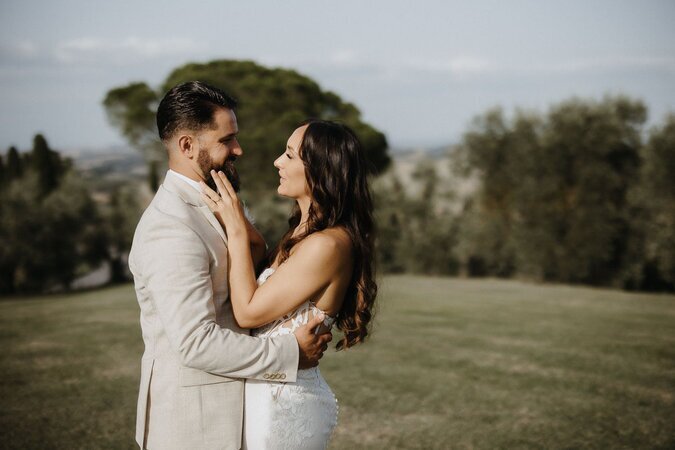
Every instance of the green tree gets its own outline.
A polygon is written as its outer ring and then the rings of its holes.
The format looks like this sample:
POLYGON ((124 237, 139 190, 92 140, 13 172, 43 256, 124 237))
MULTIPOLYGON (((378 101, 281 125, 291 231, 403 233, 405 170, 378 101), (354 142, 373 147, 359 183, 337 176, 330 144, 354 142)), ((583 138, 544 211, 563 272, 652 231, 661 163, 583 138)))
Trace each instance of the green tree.
POLYGON ((650 132, 648 143, 642 150, 642 164, 639 181, 630 194, 631 204, 631 235, 628 241, 630 251, 626 257, 627 267, 625 279, 626 287, 633 289, 658 290, 675 290, 675 114, 670 114, 665 119, 663 125, 653 128, 650 132))
POLYGON ((4 187, 6 179, 6 170, 4 160, 0 154, 0 190, 4 187))
POLYGON ((419 188, 418 194, 409 200, 409 208, 408 223, 411 229, 409 234, 413 237, 408 243, 409 262, 408 263, 409 271, 427 274, 456 274, 459 265, 455 253, 457 234, 457 224, 452 214, 445 205, 445 199, 449 193, 443 191, 443 184, 436 167, 437 162, 430 158, 423 158, 417 164, 412 174, 412 180, 419 188))
POLYGON ((158 164, 166 160, 162 143, 159 139, 157 130, 155 113, 160 100, 159 95, 144 82, 135 82, 122 87, 114 88, 107 93, 103 103, 108 118, 112 125, 119 129, 122 134, 128 141, 130 145, 141 153, 148 164, 149 178, 154 193, 158 186, 152 181, 159 179, 159 172, 165 164, 158 164))
POLYGON ((465 271, 470 275, 486 275, 509 276, 514 273, 516 258, 513 239, 514 207, 514 191, 519 181, 518 166, 520 146, 512 127, 508 122, 501 109, 493 109, 475 119, 453 155, 453 169, 458 176, 475 177, 480 180, 480 186, 472 198, 465 202, 463 213, 458 223, 460 237, 457 252, 465 271))
POLYGON ((51 149, 43 135, 39 134, 34 136, 33 147, 30 157, 31 164, 36 171, 40 186, 39 190, 41 195, 46 195, 56 189, 65 166, 65 161, 62 161, 59 153, 51 149))
POLYGON ((156 192, 158 190, 160 183, 159 175, 160 167, 161 166, 158 161, 151 161, 148 168, 148 180, 150 188, 152 192, 156 192))
POLYGON ((41 194, 42 182, 36 168, 28 166, 21 177, 14 179, 0 194, 0 268, 2 272, 0 283, 0 293, 37 292, 57 286, 68 288, 77 275, 84 273, 103 259, 104 240, 100 238, 102 229, 96 206, 77 174, 70 170, 64 174, 57 188, 45 195, 41 194))
POLYGON ((128 281, 126 267, 126 258, 130 249, 135 229, 142 212, 137 193, 133 186, 127 186, 116 189, 112 195, 104 218, 106 231, 107 258, 111 268, 111 283, 118 283, 128 281))
POLYGON ((399 177, 394 173, 388 173, 374 184, 374 190, 376 219, 378 230, 377 250, 379 269, 385 272, 408 272, 430 274, 456 274, 459 266, 455 253, 457 234, 456 220, 448 207, 447 197, 452 194, 445 189, 444 184, 436 169, 437 162, 429 158, 423 158, 415 165, 407 190, 399 177))
POLYGON ((135 83, 109 91, 104 101, 106 111, 113 125, 117 127, 134 147, 144 152, 148 161, 164 161, 165 157, 157 136, 155 114, 157 102, 172 87, 182 82, 193 80, 200 80, 222 89, 239 100, 237 115, 241 131, 239 138, 246 154, 238 163, 244 185, 249 192, 262 190, 266 191, 276 186, 277 178, 272 162, 283 150, 288 137, 299 122, 309 117, 339 120, 352 127, 362 141, 373 172, 378 173, 385 169, 390 161, 387 152, 387 141, 383 134, 361 120, 359 110, 352 104, 342 101, 336 94, 322 90, 313 80, 292 70, 267 68, 250 61, 219 60, 201 64, 188 64, 174 70, 158 90, 154 90, 144 83, 135 83))
POLYGON ((491 111, 476 120, 472 128, 464 137, 458 152, 459 172, 477 177, 480 187, 469 201, 460 221, 460 253, 470 272, 500 275, 522 274, 542 279, 599 284, 615 283, 625 263, 627 236, 630 232, 629 192, 638 175, 641 128, 646 118, 646 108, 641 102, 622 97, 608 97, 600 101, 574 99, 554 106, 544 118, 535 113, 518 112, 512 120, 506 120, 500 110, 491 111))
POLYGON ((620 97, 608 97, 599 102, 575 100, 564 102, 550 111, 541 137, 542 151, 536 158, 537 164, 527 174, 528 183, 521 184, 525 200, 519 204, 518 213, 524 220, 518 246, 528 259, 540 262, 546 269, 544 277, 564 281, 604 284, 612 283, 624 264, 626 238, 629 232, 628 195, 631 184, 637 180, 640 160, 641 128, 646 118, 646 108, 642 102, 620 97), (532 236, 545 234, 543 242, 532 236))
POLYGON ((410 231, 408 225, 408 215, 410 211, 410 200, 399 177, 388 173, 373 183, 373 194, 375 214, 375 221, 377 225, 376 253, 378 261, 378 269, 387 273, 399 273, 407 271, 409 259, 406 246, 410 238, 410 231))
POLYGON ((675 286, 675 114, 670 114, 662 126, 652 131, 648 144, 645 150, 645 169, 642 179, 645 183, 645 187, 648 193, 648 206, 652 220, 649 224, 647 247, 649 254, 653 259, 660 275, 672 290, 675 286))
POLYGON ((15 146, 9 148, 7 155, 6 176, 7 181, 17 178, 21 177, 23 172, 23 164, 21 158, 18 151, 15 146))

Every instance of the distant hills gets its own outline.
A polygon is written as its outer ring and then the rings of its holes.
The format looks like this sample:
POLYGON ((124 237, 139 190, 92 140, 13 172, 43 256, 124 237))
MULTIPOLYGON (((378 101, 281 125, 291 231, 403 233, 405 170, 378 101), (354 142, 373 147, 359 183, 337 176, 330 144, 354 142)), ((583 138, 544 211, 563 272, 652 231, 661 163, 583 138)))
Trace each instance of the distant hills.
MULTIPOLYGON (((106 147, 88 147, 59 150, 59 152, 72 160, 75 167, 88 181, 96 191, 105 192, 110 192, 118 186, 134 181, 145 184, 147 177, 147 166, 142 155, 137 151, 125 145, 113 145, 106 147)), ((447 179, 450 175, 450 166, 448 158, 452 145, 431 147, 393 147, 389 151, 394 163, 385 178, 395 174, 400 177, 406 182, 406 186, 411 187, 411 175, 421 160, 428 159, 433 160, 441 178, 447 179)))
POLYGON ((126 174, 134 177, 145 176, 147 172, 145 161, 140 153, 130 148, 123 146, 115 146, 104 149, 71 151, 64 153, 70 157, 78 169, 88 174, 97 175, 126 174))
POLYGON ((453 145, 442 145, 444 146, 424 147, 391 147, 389 151, 391 156, 394 158, 404 157, 415 154, 418 155, 423 155, 429 158, 435 159, 447 157, 452 150, 453 145))
MULTIPOLYGON (((92 176, 128 176, 132 178, 146 177, 147 167, 141 154, 128 146, 120 145, 115 145, 103 148, 88 148, 68 149, 61 152, 71 158, 78 169, 92 176)), ((436 160, 447 158, 452 146, 447 145, 428 148, 418 147, 395 147, 390 149, 390 153, 396 165, 408 166, 421 158, 430 158, 436 160)))

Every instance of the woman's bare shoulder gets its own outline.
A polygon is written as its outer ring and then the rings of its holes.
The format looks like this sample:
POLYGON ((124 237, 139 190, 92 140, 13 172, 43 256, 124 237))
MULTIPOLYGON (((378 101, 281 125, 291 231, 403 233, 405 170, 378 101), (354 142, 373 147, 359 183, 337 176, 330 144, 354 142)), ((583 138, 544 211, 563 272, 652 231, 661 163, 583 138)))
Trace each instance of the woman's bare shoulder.
POLYGON ((302 254, 303 256, 320 260, 336 262, 348 260, 351 255, 352 249, 352 244, 351 239, 347 232, 341 227, 334 227, 313 233, 302 240, 297 246, 298 255, 302 254))

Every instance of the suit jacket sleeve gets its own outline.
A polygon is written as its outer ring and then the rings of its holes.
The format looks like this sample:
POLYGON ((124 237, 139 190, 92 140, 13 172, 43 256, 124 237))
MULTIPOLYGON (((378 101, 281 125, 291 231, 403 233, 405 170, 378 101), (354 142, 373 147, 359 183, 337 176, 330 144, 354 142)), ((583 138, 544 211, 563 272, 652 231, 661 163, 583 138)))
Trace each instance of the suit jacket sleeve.
POLYGON ((167 335, 170 344, 180 357, 180 363, 185 366, 227 377, 264 379, 264 374, 271 372, 285 374, 284 381, 288 382, 296 379, 299 352, 294 334, 268 339, 256 338, 221 327, 216 323, 209 253, 204 243, 195 231, 185 224, 168 218, 153 225, 134 253, 134 261, 149 297, 167 335))

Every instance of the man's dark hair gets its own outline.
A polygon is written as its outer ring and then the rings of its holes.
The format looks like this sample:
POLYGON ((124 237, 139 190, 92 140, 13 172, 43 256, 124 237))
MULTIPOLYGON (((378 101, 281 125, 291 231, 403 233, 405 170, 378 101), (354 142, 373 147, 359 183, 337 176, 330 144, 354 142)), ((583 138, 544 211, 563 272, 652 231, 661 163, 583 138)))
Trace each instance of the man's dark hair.
POLYGON ((236 109, 237 101, 219 89, 199 81, 189 81, 175 86, 169 90, 159 104, 156 117, 159 136, 162 141, 169 140, 178 129, 185 129, 197 131, 213 125, 213 115, 217 108, 236 109))

